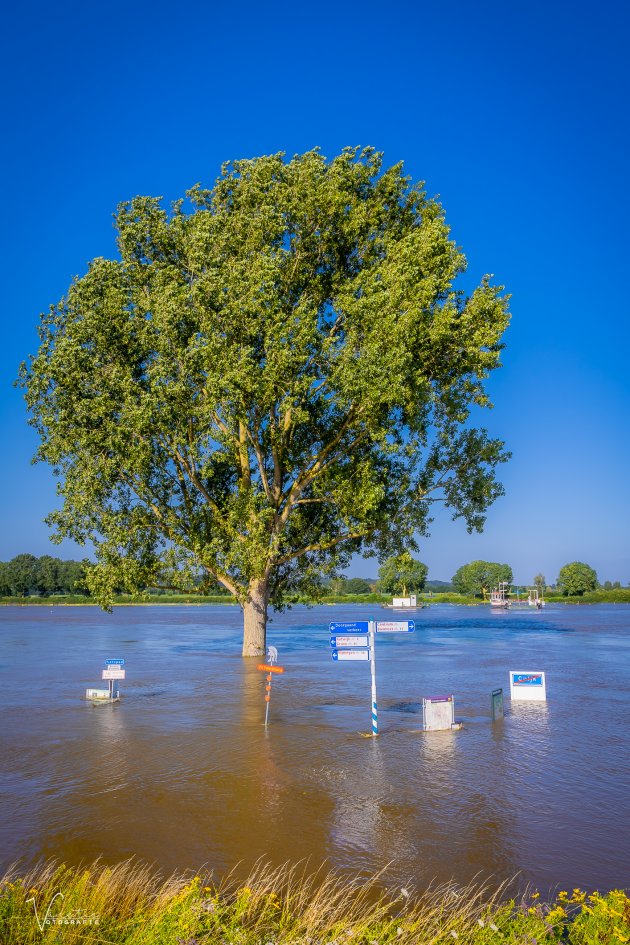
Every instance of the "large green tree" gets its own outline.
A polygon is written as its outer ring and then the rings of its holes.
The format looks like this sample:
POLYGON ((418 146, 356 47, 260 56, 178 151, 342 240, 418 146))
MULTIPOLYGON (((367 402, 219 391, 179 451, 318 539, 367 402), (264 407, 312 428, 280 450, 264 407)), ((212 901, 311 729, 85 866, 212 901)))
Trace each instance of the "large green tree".
POLYGON ((597 588, 598 582, 596 571, 588 565, 582 562, 576 561, 563 566, 560 570, 557 581, 558 586, 562 594, 566 596, 580 596, 597 588))
POLYGON ((497 586, 501 582, 512 583, 513 575, 511 567, 506 564, 476 560, 459 568, 452 579, 452 584, 458 593, 474 596, 481 596, 485 599, 491 589, 497 586))
POLYGON ((386 169, 375 150, 347 149, 329 162, 316 150, 286 161, 281 154, 227 164, 211 190, 196 186, 168 210, 158 198, 139 197, 121 205, 117 214, 118 258, 97 258, 41 320, 41 348, 21 372, 32 423, 42 439, 37 456, 54 466, 63 506, 48 517, 57 537, 94 542, 98 562, 86 575, 91 591, 104 606, 111 606, 113 589, 155 585, 165 573, 192 587, 199 570, 232 593, 244 610, 244 654, 264 652, 267 609, 297 590, 313 590, 323 573, 332 574, 358 552, 383 558, 414 547, 414 534, 426 534, 432 500, 441 499, 473 529, 481 529, 487 507, 502 492, 494 468, 507 458, 502 443, 473 426, 470 408, 490 406, 483 381, 498 363, 508 316, 506 296, 486 277, 468 297, 453 283, 465 268, 465 256, 451 239, 441 206, 404 175, 401 164, 386 169))
POLYGON ((407 551, 402 554, 390 557, 379 567, 378 587, 381 592, 396 595, 405 592, 415 593, 423 591, 429 568, 422 562, 413 558, 407 551))

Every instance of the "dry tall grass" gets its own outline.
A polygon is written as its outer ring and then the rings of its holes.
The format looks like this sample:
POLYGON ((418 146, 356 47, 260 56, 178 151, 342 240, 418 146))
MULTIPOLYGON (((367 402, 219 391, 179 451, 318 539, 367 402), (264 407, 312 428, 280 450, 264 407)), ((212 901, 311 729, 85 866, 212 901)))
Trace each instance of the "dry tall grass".
MULTIPOLYGON (((366 881, 321 870, 312 874, 304 864, 274 868, 260 860, 244 883, 234 873, 216 882, 211 875, 174 874, 167 876, 130 859, 111 868, 98 861, 83 869, 71 869, 54 862, 43 862, 24 873, 13 867, 0 881, 0 945, 196 945, 312 945, 390 945, 485 945, 568 942, 588 943, 592 939, 566 937, 569 903, 590 922, 597 906, 611 934, 624 943, 624 920, 630 933, 630 901, 621 893, 614 909, 607 898, 591 899, 594 908, 589 908, 585 896, 563 901, 565 906, 540 904, 536 893, 527 901, 506 900, 506 889, 480 884, 435 886, 417 895, 412 889, 387 890, 385 870, 366 881)), ((609 942, 599 936, 592 941, 609 942)))

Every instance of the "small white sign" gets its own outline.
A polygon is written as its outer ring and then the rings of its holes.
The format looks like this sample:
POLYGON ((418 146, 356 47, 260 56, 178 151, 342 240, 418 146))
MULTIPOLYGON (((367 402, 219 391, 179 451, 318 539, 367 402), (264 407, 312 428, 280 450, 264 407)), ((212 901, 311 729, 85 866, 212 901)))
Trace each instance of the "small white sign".
POLYGON ((546 686, 545 673, 538 671, 510 671, 510 693, 512 701, 546 701, 546 686))
POLYGON ((415 622, 411 620, 404 620, 402 621, 378 621, 376 625, 376 631, 389 633, 400 632, 415 632, 415 622))
POLYGON ((367 636, 359 635, 344 635, 340 636, 331 636, 331 646, 336 648, 353 647, 368 647, 369 641, 367 636))
POLYGON ((121 668, 115 667, 111 667, 110 669, 106 669, 102 671, 102 679, 104 680, 125 679, 125 670, 121 668))
POLYGON ((341 649, 341 650, 332 650, 332 658, 336 661, 368 661, 370 657, 370 653, 368 649, 341 649))

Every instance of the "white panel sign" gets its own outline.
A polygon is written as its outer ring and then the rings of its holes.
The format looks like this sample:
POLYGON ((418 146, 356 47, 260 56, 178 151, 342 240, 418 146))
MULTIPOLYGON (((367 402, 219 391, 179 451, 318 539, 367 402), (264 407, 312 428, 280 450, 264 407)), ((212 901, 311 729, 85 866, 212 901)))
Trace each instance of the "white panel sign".
POLYGON ((378 621, 376 625, 376 632, 386 632, 390 633, 397 632, 415 632, 415 622, 412 620, 405 620, 401 621, 378 621))
POLYGON ((546 701, 546 681, 544 672, 526 671, 510 671, 510 693, 512 701, 546 701))
POLYGON ((435 697, 423 699, 423 713, 424 729, 427 731, 434 731, 451 730, 454 722, 454 701, 452 696, 445 696, 443 697, 435 697))
POLYGON ((332 659, 336 661, 368 661, 370 657, 370 651, 367 649, 341 649, 341 650, 332 650, 332 659))
POLYGON ((102 680, 125 679, 125 670, 121 668, 115 667, 111 667, 113 668, 102 670, 102 680))
POLYGON ((110 697, 109 689, 86 689, 86 699, 106 699, 110 697))
POLYGON ((344 635, 340 636, 332 636, 330 641, 332 647, 336 648, 355 647, 368 647, 369 643, 367 636, 359 635, 344 635))

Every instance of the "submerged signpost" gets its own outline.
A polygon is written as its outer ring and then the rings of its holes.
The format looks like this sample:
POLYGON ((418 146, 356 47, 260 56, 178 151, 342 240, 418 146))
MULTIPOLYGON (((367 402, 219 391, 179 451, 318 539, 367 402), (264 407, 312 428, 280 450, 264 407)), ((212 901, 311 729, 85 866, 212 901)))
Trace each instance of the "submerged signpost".
POLYGON ((102 670, 102 679, 108 682, 109 686, 108 690, 92 688, 86 690, 86 699, 90 700, 94 704, 103 704, 112 703, 118 701, 120 697, 119 689, 114 687, 114 680, 125 679, 124 658, 118 659, 105 659, 105 669, 102 670))
POLYGON ((271 697, 272 681, 272 674, 276 673, 280 674, 284 673, 284 667, 273 665, 277 662, 278 656, 277 647, 269 646, 267 652, 268 663, 264 664, 257 664, 257 670, 267 672, 265 690, 265 701, 266 705, 264 726, 268 727, 269 707, 271 697))
POLYGON ((375 633, 380 632, 384 633, 415 632, 415 624, 414 620, 390 621, 375 621, 371 619, 367 621, 333 622, 329 623, 331 653, 332 659, 337 662, 354 661, 369 661, 371 673, 371 704, 372 736, 378 736, 378 720, 376 674, 376 660, 375 633))

